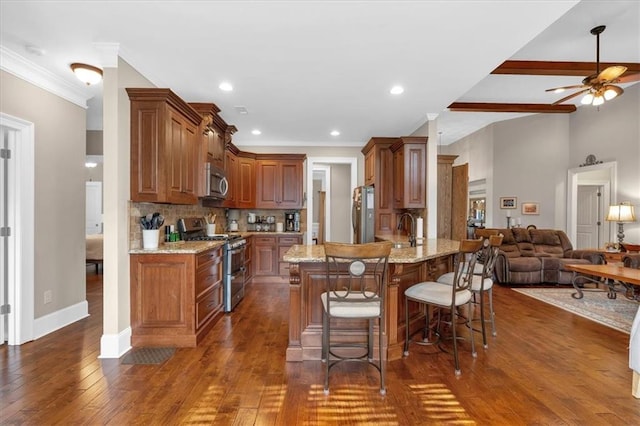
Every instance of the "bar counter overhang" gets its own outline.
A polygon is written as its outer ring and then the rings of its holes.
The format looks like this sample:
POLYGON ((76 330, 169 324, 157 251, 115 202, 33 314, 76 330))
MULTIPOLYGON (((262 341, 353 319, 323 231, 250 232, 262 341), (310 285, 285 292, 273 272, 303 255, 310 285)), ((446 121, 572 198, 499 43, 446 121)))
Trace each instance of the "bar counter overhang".
MULTIPOLYGON (((320 295, 325 289, 325 275, 326 271, 324 249, 322 245, 294 245, 283 255, 283 260, 289 262, 289 341, 285 360, 295 362, 321 359, 322 315, 323 310, 320 295)), ((459 242, 446 239, 424 239, 418 247, 393 248, 389 258, 387 289, 385 305, 385 344, 387 361, 402 358, 405 332, 405 305, 404 291, 410 286, 423 281, 431 281, 443 274, 452 270, 454 254, 458 252, 459 242)), ((332 323, 332 337, 338 339, 364 341, 366 337, 365 326, 354 321, 332 323)), ((409 326, 412 331, 422 326, 424 315, 417 304, 411 302, 409 306, 410 312, 409 326)))

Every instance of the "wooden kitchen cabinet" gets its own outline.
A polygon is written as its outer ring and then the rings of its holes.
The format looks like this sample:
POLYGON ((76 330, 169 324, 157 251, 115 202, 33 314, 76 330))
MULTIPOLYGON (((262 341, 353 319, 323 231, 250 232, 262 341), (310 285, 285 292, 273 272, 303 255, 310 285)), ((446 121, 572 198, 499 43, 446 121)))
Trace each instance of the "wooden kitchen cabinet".
POLYGON ((273 236, 264 236, 254 235, 254 239, 253 274, 255 277, 272 276, 278 275, 277 237, 273 236))
POLYGON ((201 142, 198 129, 201 121, 201 115, 169 89, 145 88, 126 88, 131 104, 131 170, 130 197, 132 201, 183 204, 197 204, 198 188, 197 184, 200 174, 198 167, 198 154, 201 142))
POLYGON ((303 163, 305 155, 288 154, 276 155, 270 155, 258 154, 256 157, 256 179, 257 183, 256 198, 256 207, 268 209, 299 209, 303 207, 303 163))
POLYGON ((298 244, 302 244, 302 236, 279 236, 278 239, 278 273, 281 277, 286 278, 289 276, 289 263, 282 260, 284 255, 293 245, 298 244))
POLYGON ((368 185, 374 185, 375 201, 374 213, 375 215, 375 234, 386 233, 392 233, 396 231, 395 214, 393 207, 393 156, 390 148, 399 138, 374 137, 363 147, 362 152, 365 156, 370 158, 369 162, 371 163, 369 172, 370 178, 368 185))
POLYGON ((239 176, 238 171, 238 159, 235 153, 229 150, 227 150, 225 154, 226 160, 225 158, 226 166, 225 170, 228 183, 228 190, 225 199, 222 204, 224 207, 233 208, 237 207, 237 193, 239 176))
POLYGON ((256 185, 255 154, 240 152, 238 155, 238 184, 236 187, 236 207, 245 209, 256 207, 256 185))
POLYGON ((426 180, 427 176, 426 161, 427 137, 402 137, 390 147, 393 154, 393 206, 397 209, 424 209, 426 206, 426 180))
POLYGON ((222 256, 222 246, 196 254, 134 254, 130 255, 131 277, 130 293, 131 307, 132 346, 165 346, 194 347, 198 344, 219 318, 223 315, 222 256))

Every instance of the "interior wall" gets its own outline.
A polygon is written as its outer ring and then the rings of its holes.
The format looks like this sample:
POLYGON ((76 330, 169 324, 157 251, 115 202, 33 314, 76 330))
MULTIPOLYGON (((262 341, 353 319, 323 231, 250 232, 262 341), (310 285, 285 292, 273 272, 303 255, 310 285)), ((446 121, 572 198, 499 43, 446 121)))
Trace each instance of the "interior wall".
POLYGON ((331 214, 331 234, 326 236, 328 241, 350 243, 352 232, 350 228, 351 224, 351 190, 350 185, 345 185, 346 182, 350 182, 351 167, 347 164, 331 164, 331 211, 327 213, 331 214))
POLYGON ((34 219, 35 251, 34 290, 34 317, 38 318, 86 300, 84 251, 85 245, 85 166, 86 110, 4 71, 0 71, 0 85, 2 92, 0 99, 0 111, 35 123, 35 206, 34 219), (52 297, 51 303, 44 304, 44 291, 51 291, 52 297), (78 226, 65 226, 69 224, 78 224, 78 226))
MULTIPOLYGON (((571 116, 570 129, 570 167, 577 167, 585 162, 586 157, 590 154, 595 155, 598 161, 617 161, 617 183, 614 201, 618 202, 627 201, 635 206, 637 220, 633 223, 624 224, 625 241, 640 244, 640 119, 640 84, 636 84, 630 87, 625 88, 625 92, 622 96, 604 104, 598 108, 581 107, 571 116)), ((616 223, 610 223, 611 235, 615 235, 617 231, 616 223)))

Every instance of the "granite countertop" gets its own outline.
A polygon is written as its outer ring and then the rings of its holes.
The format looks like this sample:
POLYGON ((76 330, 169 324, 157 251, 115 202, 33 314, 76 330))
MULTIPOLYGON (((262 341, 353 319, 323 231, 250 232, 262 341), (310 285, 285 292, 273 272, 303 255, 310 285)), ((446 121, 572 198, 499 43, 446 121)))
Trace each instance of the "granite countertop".
MULTIPOLYGON (((210 249, 219 247, 223 245, 224 241, 216 240, 218 241, 181 241, 170 243, 161 242, 157 249, 148 249, 138 248, 129 250, 129 254, 196 254, 210 249)), ((302 232, 279 232, 257 231, 243 231, 239 232, 227 233, 230 235, 240 235, 244 237, 259 235, 270 236, 276 236, 280 235, 285 236, 301 236, 302 232)))
MULTIPOLYGON (((459 243, 460 242, 446 239, 421 239, 423 245, 416 247, 392 248, 389 260, 390 263, 415 263, 447 255, 458 253, 459 243)), ((325 262, 324 246, 320 245, 294 245, 283 256, 284 261, 293 263, 316 262, 325 262)), ((393 241, 396 242, 405 242, 403 241, 393 241)))

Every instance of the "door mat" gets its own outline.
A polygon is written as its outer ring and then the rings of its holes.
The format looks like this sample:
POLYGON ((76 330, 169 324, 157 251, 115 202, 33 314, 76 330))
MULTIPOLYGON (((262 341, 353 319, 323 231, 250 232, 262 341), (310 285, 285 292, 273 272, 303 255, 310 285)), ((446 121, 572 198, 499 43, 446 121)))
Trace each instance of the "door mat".
POLYGON ((513 288, 513 290, 555 306, 567 311, 623 332, 629 334, 633 320, 640 305, 636 301, 628 300, 622 294, 618 294, 616 299, 608 299, 606 291, 585 292, 583 299, 576 299, 571 296, 576 290, 572 288, 513 288))
POLYGON ((138 348, 134 348, 126 354, 124 356, 121 361, 121 364, 161 364, 171 358, 175 352, 177 348, 147 347, 140 347, 138 348))

